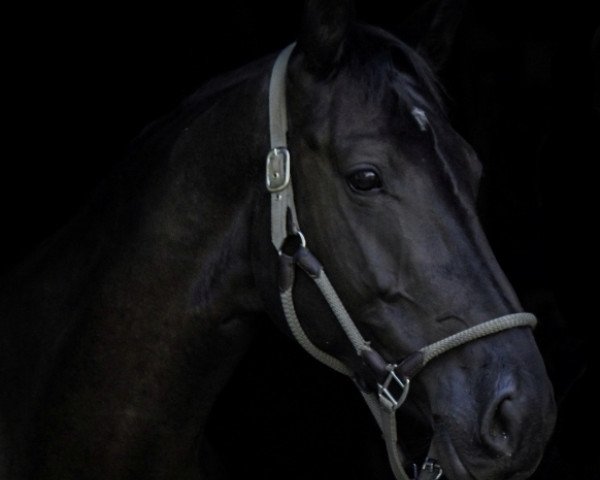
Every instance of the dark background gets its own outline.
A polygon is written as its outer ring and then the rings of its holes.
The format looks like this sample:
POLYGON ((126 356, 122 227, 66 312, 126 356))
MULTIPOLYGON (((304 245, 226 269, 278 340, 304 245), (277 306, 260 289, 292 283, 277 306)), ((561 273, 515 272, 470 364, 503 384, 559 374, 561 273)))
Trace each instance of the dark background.
MULTIPOLYGON (((441 78, 447 90, 452 122, 478 152, 486 170, 481 197, 481 210, 492 245, 527 309, 535 312, 542 321, 536 333, 556 389, 560 412, 556 433, 536 479, 600 478, 598 459, 599 403, 591 392, 600 378, 595 334, 597 321, 597 233, 591 232, 597 221, 597 168, 600 161, 600 113, 592 101, 594 89, 599 96, 598 48, 592 53, 592 40, 600 19, 591 2, 491 1, 469 5, 441 78)), ((5 81, 3 108, 5 141, 0 169, 0 209, 3 245, 0 264, 6 271, 78 211, 100 179, 124 156, 129 143, 147 123, 167 112, 208 79, 280 48, 295 39, 302 1, 280 2, 274 10, 263 2, 223 1, 197 7, 173 4, 120 7, 105 5, 25 7, 7 10, 2 75, 5 81)), ((267 326, 261 341, 249 356, 215 411, 211 433, 228 469, 237 475, 252 471, 266 478, 374 478, 372 463, 381 460, 373 424, 349 382, 326 371, 267 326)), ((359 19, 399 32, 421 2, 412 0, 396 6, 384 1, 358 2, 359 19)))

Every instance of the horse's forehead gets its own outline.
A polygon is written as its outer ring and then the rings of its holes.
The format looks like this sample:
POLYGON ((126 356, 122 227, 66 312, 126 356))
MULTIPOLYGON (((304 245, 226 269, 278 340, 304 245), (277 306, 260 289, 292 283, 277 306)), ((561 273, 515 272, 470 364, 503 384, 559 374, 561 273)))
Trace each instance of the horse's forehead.
POLYGON ((420 95, 415 95, 412 88, 398 88, 387 75, 373 76, 368 82, 348 76, 342 76, 335 86, 332 97, 332 115, 336 130, 360 133, 367 135, 371 132, 383 132, 387 130, 406 130, 417 129, 423 132, 429 124, 426 103, 420 95))

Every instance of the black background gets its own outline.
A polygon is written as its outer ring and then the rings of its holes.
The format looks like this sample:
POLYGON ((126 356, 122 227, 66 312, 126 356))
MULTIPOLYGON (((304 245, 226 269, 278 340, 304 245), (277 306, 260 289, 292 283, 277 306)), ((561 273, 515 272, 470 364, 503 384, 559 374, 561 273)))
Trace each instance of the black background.
MULTIPOLYGON (((457 36, 449 62, 440 76, 447 89, 452 122, 478 152, 486 170, 482 191, 481 209, 492 245, 526 307, 543 321, 536 333, 555 385, 560 412, 556 434, 536 479, 600 478, 595 440, 583 439, 599 431, 598 401, 592 396, 592 380, 600 380, 595 342, 598 236, 591 229, 597 222, 597 168, 599 161, 600 118, 592 106, 593 90, 598 94, 598 50, 592 54, 592 39, 600 19, 591 2, 492 1, 469 5, 457 36)), ((77 212, 97 183, 124 155, 128 144, 147 123, 168 112, 209 78, 283 47, 296 37, 302 2, 280 2, 275 9, 264 3, 227 0, 199 7, 179 4, 113 6, 102 4, 71 7, 29 5, 7 10, 2 75, 5 81, 3 108, 5 138, 0 173, 0 205, 3 245, 0 261, 6 271, 77 212)), ((235 475, 253 471, 265 477, 306 478, 373 478, 372 462, 377 461, 376 432, 351 386, 323 369, 267 327, 263 339, 249 357, 217 407, 210 431, 226 465, 235 475)), ((358 2, 358 18, 398 32, 420 2, 414 0, 391 6, 389 2, 358 2)))

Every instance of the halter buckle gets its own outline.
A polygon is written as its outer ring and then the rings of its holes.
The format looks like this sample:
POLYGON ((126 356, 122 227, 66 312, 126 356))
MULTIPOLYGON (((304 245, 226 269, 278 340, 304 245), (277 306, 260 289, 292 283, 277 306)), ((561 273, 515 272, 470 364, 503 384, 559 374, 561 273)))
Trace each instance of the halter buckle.
POLYGON ((443 470, 439 464, 438 464, 436 459, 430 458, 426 458, 423 464, 421 469, 421 473, 418 478, 420 480, 439 480, 443 474, 443 470))
POLYGON ((266 161, 266 185, 269 192, 274 193, 284 190, 290 184, 290 155, 289 150, 285 147, 275 147, 268 153, 266 161))
POLYGON ((394 411, 398 409, 405 401, 409 392, 410 382, 409 378, 402 379, 397 375, 395 370, 397 365, 391 363, 388 367, 389 372, 383 384, 378 384, 378 396, 381 404, 389 410, 394 411))

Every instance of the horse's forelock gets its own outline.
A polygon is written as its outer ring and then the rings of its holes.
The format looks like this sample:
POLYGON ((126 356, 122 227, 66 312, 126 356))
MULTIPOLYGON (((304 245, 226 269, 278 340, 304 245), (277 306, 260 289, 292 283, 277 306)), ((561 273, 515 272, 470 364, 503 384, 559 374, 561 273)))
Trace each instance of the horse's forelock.
POLYGON ((389 91, 390 85, 400 99, 404 99, 407 104, 418 103, 445 116, 444 93, 436 76, 425 60, 412 48, 385 30, 367 25, 358 25, 352 33, 347 51, 345 70, 348 74, 359 79, 369 90, 369 97, 382 97, 389 91))

